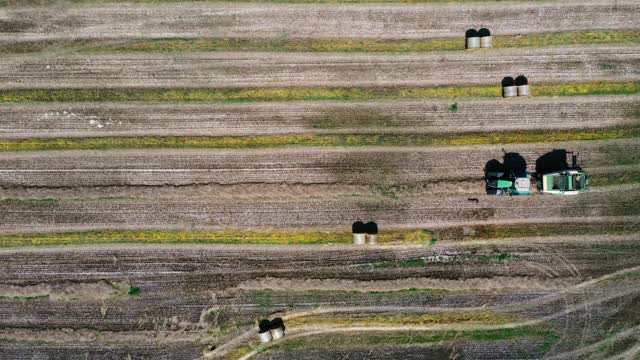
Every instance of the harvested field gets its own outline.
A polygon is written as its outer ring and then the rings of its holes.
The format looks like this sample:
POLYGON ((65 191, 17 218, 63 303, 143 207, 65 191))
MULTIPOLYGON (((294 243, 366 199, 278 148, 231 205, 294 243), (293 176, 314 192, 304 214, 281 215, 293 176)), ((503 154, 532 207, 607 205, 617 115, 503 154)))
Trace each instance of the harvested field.
POLYGON ((148 105, 115 103, 89 104, 13 105, 0 107, 0 115, 4 119, 0 124, 0 137, 5 139, 125 136, 230 136, 308 134, 390 134, 411 134, 485 132, 512 130, 547 130, 605 128, 635 125, 640 124, 640 96, 602 96, 601 97, 537 98, 507 103, 502 100, 416 101, 377 101, 349 104, 341 102, 283 102, 248 104, 210 105, 178 105, 174 104, 148 105))
MULTIPOLYGON (((65 281, 84 282, 125 279, 140 289, 140 295, 108 302, 39 300, 0 300, 0 337, 25 341, 36 337, 45 343, 33 348, 49 353, 63 349, 68 352, 108 347, 115 349, 129 349, 126 331, 134 324, 140 333, 153 330, 171 337, 174 331, 178 337, 173 341, 186 341, 181 345, 150 336, 130 351, 159 351, 198 348, 200 342, 222 345, 251 326, 253 320, 269 313, 288 313, 291 318, 305 319, 303 310, 312 310, 321 303, 327 312, 370 314, 380 321, 401 311, 409 317, 422 313, 424 306, 429 306, 433 315, 456 319, 479 309, 489 314, 542 320, 547 331, 561 331, 562 318, 570 315, 573 326, 565 328, 561 341, 571 341, 571 334, 579 334, 581 322, 593 318, 593 311, 602 303, 628 292, 640 262, 626 256, 628 251, 637 251, 635 236, 565 240, 552 243, 533 239, 496 244, 489 249, 480 245, 437 246, 432 248, 415 248, 359 249, 351 247, 236 247, 230 246, 178 248, 174 247, 132 247, 78 248, 0 251, 4 270, 0 277, 0 288, 38 282, 54 284, 65 281), (238 292, 237 287, 243 282, 272 277, 299 282, 314 278, 327 284, 358 280, 377 286, 414 277, 451 286, 448 291, 429 289, 422 291, 363 293, 359 295, 334 285, 329 292, 305 292, 303 286, 265 292, 238 292), (367 264, 405 262, 412 259, 426 259, 422 265, 407 267, 368 267, 367 264), (71 333, 56 336, 50 330, 62 328, 74 329, 85 340, 79 340, 71 333), (485 281, 489 276, 513 286, 491 288, 485 281), (91 345, 108 336, 112 344, 91 345), (514 254, 510 260, 497 260, 499 254, 514 254), (589 314, 579 313, 585 304, 591 304, 589 314), (584 248, 580 241, 587 241, 591 251, 575 250, 584 248), (571 308, 568 304, 577 306, 564 315, 555 314, 571 308), (27 312, 31 320, 27 322, 19 315, 27 312), (496 255, 496 260, 487 262, 485 257, 496 255), (194 340, 190 343, 183 337, 187 334, 194 340), (524 286, 529 281, 537 283, 531 287, 524 286), (555 316, 560 316, 558 324, 554 325, 555 316), (218 315, 202 317, 204 313, 218 315), (460 289, 457 284, 468 284, 460 289), (602 261, 604 252, 608 260, 602 261)), ((456 328, 455 323, 445 324, 427 336, 450 336, 445 332, 456 328)), ((620 313, 602 311, 597 321, 615 321, 621 317, 620 313)), ((501 333, 498 339, 537 333, 531 330, 513 333, 501 333)), ((2 346, 2 354, 13 354, 25 345, 2 346)), ((380 342, 392 347, 396 343, 392 338, 380 342)), ((488 340, 481 330, 472 336, 488 340)), ((351 352, 350 348, 340 347, 340 352, 351 352)), ((505 351, 516 351, 502 343, 505 351)), ((294 327, 290 331, 293 337, 297 331, 294 327)))
POLYGON ((511 49, 497 49, 491 52, 450 52, 402 55, 356 54, 257 53, 241 53, 225 52, 209 54, 161 55, 118 55, 36 56, 30 55, 6 57, 1 64, 0 89, 25 89, 34 88, 53 89, 76 88, 200 88, 277 87, 363 87, 400 86, 405 87, 498 84, 504 76, 522 74, 524 68, 532 82, 547 83, 597 81, 640 81, 640 72, 637 66, 640 56, 636 46, 614 47, 586 47, 511 49), (474 69, 461 76, 462 69, 474 69))
POLYGON ((640 3, 628 0, 504 2, 372 0, 391 3, 313 4, 324 0, 286 0, 245 2, 120 0, 105 3, 94 0, 0 1, 0 359, 180 359, 492 359, 635 359, 640 353, 640 127, 640 3), (589 191, 575 195, 491 196, 484 171, 533 174, 531 191, 543 175, 575 167, 589 172, 589 191), (501 98, 501 79, 527 75, 534 97, 501 98), (266 343, 258 342, 258 321, 279 317, 285 322, 286 337, 266 343), (463 51, 465 30, 489 28, 495 48, 463 51), (375 244, 353 245, 352 224, 355 230, 379 234, 375 244), (355 221, 372 222, 360 230, 355 221))
POLYGON ((637 165, 640 143, 635 139, 618 141, 530 144, 506 147, 486 146, 415 148, 364 147, 360 148, 307 148, 240 150, 158 150, 84 151, 5 153, 0 158, 0 184, 5 189, 17 187, 32 188, 44 187, 53 188, 128 186, 177 186, 219 184, 223 185, 240 184, 358 184, 377 185, 412 184, 428 181, 437 181, 468 178, 479 179, 483 177, 485 164, 492 159, 502 160, 505 151, 518 153, 523 157, 529 170, 534 171, 537 158, 554 149, 566 148, 582 155, 583 166, 590 169, 624 165, 637 165))
POLYGON ((491 3, 396 5, 316 5, 204 3, 158 4, 150 5, 114 4, 85 7, 9 8, 1 10, 5 19, 11 19, 4 23, 5 33, 0 36, 0 40, 31 40, 73 38, 207 37, 266 38, 288 37, 296 38, 412 38, 461 37, 470 26, 487 25, 497 34, 523 34, 539 32, 556 32, 576 30, 611 29, 637 29, 636 16, 640 8, 636 1, 590 1, 545 2, 491 3))
POLYGON ((311 199, 302 201, 244 200, 134 200, 50 202, 6 201, 0 203, 0 232, 14 232, 17 227, 23 231, 77 231, 119 228, 128 229, 212 229, 217 230, 232 227, 270 227, 289 228, 348 227, 356 219, 376 219, 379 224, 387 228, 418 228, 449 224, 469 224, 500 220, 526 222, 549 218, 577 219, 585 216, 594 217, 639 216, 640 210, 640 190, 636 188, 623 191, 585 194, 579 198, 539 197, 534 207, 526 203, 526 199, 515 199, 480 196, 478 202, 470 202, 467 197, 445 197, 414 200, 370 199, 317 200, 311 199))

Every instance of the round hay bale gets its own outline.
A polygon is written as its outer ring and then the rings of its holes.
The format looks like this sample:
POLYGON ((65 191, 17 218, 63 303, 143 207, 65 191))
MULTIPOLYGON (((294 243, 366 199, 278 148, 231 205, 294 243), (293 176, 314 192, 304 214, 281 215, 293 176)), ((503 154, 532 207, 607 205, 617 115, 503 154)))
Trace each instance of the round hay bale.
POLYGON ((271 322, 270 321, 265 319, 265 320, 260 321, 259 326, 259 337, 261 342, 266 343, 270 342, 272 339, 272 335, 270 331, 270 326, 271 322))
POLYGON ((480 48, 480 39, 478 35, 478 32, 474 29, 470 29, 466 31, 465 36, 466 41, 465 45, 466 49, 473 49, 480 48))
POLYGON ((503 97, 508 98, 517 96, 517 89, 515 85, 515 81, 513 78, 509 77, 504 77, 501 83, 503 90, 503 97))
POLYGON ((274 339, 278 339, 284 337, 285 333, 284 334, 285 328, 284 323, 282 318, 278 317, 273 319, 270 324, 270 330, 272 335, 274 339))
POLYGON ((531 91, 530 86, 528 83, 528 79, 523 75, 521 75, 515 78, 515 84, 517 87, 517 95, 520 96, 531 96, 531 91))
POLYGON ((492 38, 491 33, 488 29, 484 28, 481 28, 478 32, 478 34, 480 38, 480 47, 483 48, 491 48, 492 46, 492 38))
POLYGON ((352 224, 353 241, 355 245, 364 245, 366 242, 366 227, 364 223, 360 221, 357 221, 352 224))

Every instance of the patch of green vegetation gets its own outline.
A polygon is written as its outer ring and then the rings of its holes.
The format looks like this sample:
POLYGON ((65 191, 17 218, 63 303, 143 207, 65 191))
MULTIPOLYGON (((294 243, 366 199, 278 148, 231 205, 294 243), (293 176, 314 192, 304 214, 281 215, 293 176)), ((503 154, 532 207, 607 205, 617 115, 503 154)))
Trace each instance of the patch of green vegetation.
MULTIPOLYGON (((0 91, 0 103, 65 102, 102 102, 106 101, 121 102, 127 101, 146 102, 236 102, 313 100, 356 101, 379 99, 454 99, 497 98, 501 96, 501 88, 498 82, 496 85, 422 87, 412 88, 255 88, 229 89, 50 89, 4 90, 0 91)), ((640 93, 640 82, 588 82, 582 83, 548 84, 535 84, 532 90, 536 96, 613 95, 627 95, 640 93)))
MULTIPOLYGON (((129 137, 92 138, 0 140, 0 152, 64 150, 146 149, 169 148, 208 149, 228 149, 269 148, 295 146, 332 147, 367 146, 456 146, 500 144, 553 142, 626 139, 640 137, 640 127, 627 127, 625 128, 549 131, 510 131, 487 133, 442 134, 436 137, 425 134, 341 134, 325 135, 319 134, 291 135, 197 137, 129 137)), ((380 187, 379 190, 384 196, 397 197, 391 188, 380 187)))
MULTIPOLYGON (((39 246, 70 245, 123 243, 174 244, 191 243, 212 244, 288 244, 307 245, 352 243, 352 232, 327 231, 305 232, 267 232, 233 231, 151 231, 94 231, 88 232, 5 234, 0 236, 0 247, 39 246)), ((381 244, 403 244, 420 243, 424 241, 424 235, 418 230, 399 230, 380 233, 377 241, 381 244)))
POLYGON ((475 234, 472 238, 493 239, 508 238, 531 237, 541 237, 571 235, 604 234, 628 234, 640 232, 640 224, 628 223, 592 223, 588 224, 572 223, 567 224, 556 224, 552 225, 546 224, 514 225, 486 225, 474 226, 475 234))
POLYGON ((597 176, 593 176, 590 180, 590 186, 610 186, 626 184, 636 184, 640 183, 640 169, 636 170, 631 170, 619 172, 617 171, 612 173, 602 174, 598 174, 597 176))
MULTIPOLYGON (((150 53, 199 52, 232 51, 306 52, 367 52, 400 53, 464 50, 464 38, 400 39, 296 39, 285 37, 278 38, 170 38, 107 40, 102 39, 25 41, 4 45, 0 54, 29 53, 51 51, 62 51, 86 54, 119 53, 133 53, 137 52, 150 53)), ((604 44, 612 44, 635 43, 640 36, 640 31, 596 31, 584 32, 580 31, 522 35, 503 35, 495 37, 493 48, 512 48, 604 44)), ((34 24, 11 23, 11 27, 30 27, 34 24)))
POLYGON ((531 337, 545 338, 545 342, 540 352, 548 351, 559 338, 553 331, 540 328, 526 327, 520 327, 511 329, 457 331, 383 332, 352 333, 347 336, 343 334, 327 334, 320 337, 302 337, 275 343, 268 349, 274 351, 290 351, 300 349, 315 349, 326 348, 327 342, 338 348, 350 348, 356 346, 397 345, 416 345, 451 341, 456 340, 485 341, 497 341, 531 337))
POLYGON ((287 321, 287 325, 294 327, 299 327, 307 325, 332 324, 337 327, 342 326, 364 326, 375 324, 412 325, 439 324, 480 323, 484 325, 494 324, 503 324, 517 320, 513 315, 494 313, 486 311, 484 312, 471 312, 419 314, 398 314, 394 315, 384 314, 316 314, 293 318, 287 321))
POLYGON ((10 202, 8 203, 15 202, 38 203, 55 203, 60 201, 60 199, 54 198, 2 198, 4 199, 0 199, 0 202, 10 202))
POLYGON ((141 293, 141 289, 137 287, 130 287, 128 291, 128 295, 131 296, 139 296, 141 293))
POLYGON ((49 299, 50 295, 46 294, 47 295, 42 295, 22 296, 0 296, 0 300, 14 300, 27 301, 44 300, 49 299))
POLYGON ((453 114, 454 113, 458 111, 458 103, 455 103, 451 105, 450 110, 453 114))

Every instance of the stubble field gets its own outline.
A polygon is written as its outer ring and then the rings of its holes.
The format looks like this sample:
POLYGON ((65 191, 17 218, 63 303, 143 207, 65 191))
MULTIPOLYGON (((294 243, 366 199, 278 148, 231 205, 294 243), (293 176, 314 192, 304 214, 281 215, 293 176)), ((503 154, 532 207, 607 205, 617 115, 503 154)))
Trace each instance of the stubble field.
POLYGON ((639 357, 640 201, 640 65, 637 1, 493 1, 356 3, 284 2, 149 1, 33 0, 0 4, 0 359, 448 359, 635 359, 639 357), (592 178, 590 192, 576 196, 499 197, 486 195, 484 174, 492 160, 511 161, 533 173, 541 168, 546 154, 561 154, 570 164, 572 151, 592 178), (378 222, 379 246, 351 246, 351 224, 358 220, 378 222), (267 344, 258 343, 257 321, 278 316, 285 320, 287 337, 267 344), (527 75, 534 97, 511 99, 500 98, 502 77, 527 75), (495 48, 464 51, 464 31, 484 26, 493 31, 495 48))

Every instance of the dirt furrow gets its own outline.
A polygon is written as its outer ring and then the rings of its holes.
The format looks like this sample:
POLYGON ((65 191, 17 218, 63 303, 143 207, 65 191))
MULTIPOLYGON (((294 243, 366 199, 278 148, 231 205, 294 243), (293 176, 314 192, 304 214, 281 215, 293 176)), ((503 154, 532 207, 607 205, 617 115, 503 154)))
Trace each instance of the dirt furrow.
POLYGON ((522 34, 540 32, 556 32, 572 30, 615 29, 638 29, 637 18, 640 8, 636 1, 591 0, 587 1, 490 3, 412 4, 395 4, 319 5, 204 3, 190 3, 139 5, 122 3, 93 6, 66 6, 1 9, 0 15, 3 32, 0 39, 12 41, 69 38, 166 37, 242 37, 275 38, 281 37, 302 38, 407 38, 462 37, 467 28, 487 26, 497 34, 522 34))
POLYGON ((32 138, 126 136, 237 136, 294 134, 429 133, 486 132, 513 130, 545 130, 613 127, 636 124, 640 121, 640 96, 610 96, 606 97, 537 98, 514 101, 494 100, 470 101, 450 101, 377 101, 357 103, 331 102, 298 102, 206 105, 202 104, 143 105, 137 104, 75 104, 11 105, 0 108, 0 138, 32 138))
POLYGON ((233 185, 242 184, 254 184, 259 187, 265 184, 299 184, 388 185, 411 184, 457 179, 482 179, 485 165, 491 159, 503 160, 504 152, 514 152, 520 154, 531 172, 535 171, 537 159, 554 149, 565 149, 579 153, 583 165, 586 169, 637 163, 640 150, 640 141, 634 139, 613 141, 484 146, 402 148, 367 147, 357 148, 296 148, 240 150, 141 150, 34 152, 0 154, 0 188, 59 188, 92 187, 137 186, 233 185))
POLYGON ((400 55, 360 54, 252 53, 220 53, 179 55, 118 55, 24 56, 6 57, 0 64, 0 89, 59 88, 167 88, 201 87, 228 88, 251 87, 294 87, 317 86, 338 87, 419 86, 499 84, 503 77, 526 73, 531 82, 561 83, 587 81, 640 80, 640 52, 636 46, 618 47, 598 47, 583 47, 512 49, 502 49, 489 52, 452 52, 400 55))

